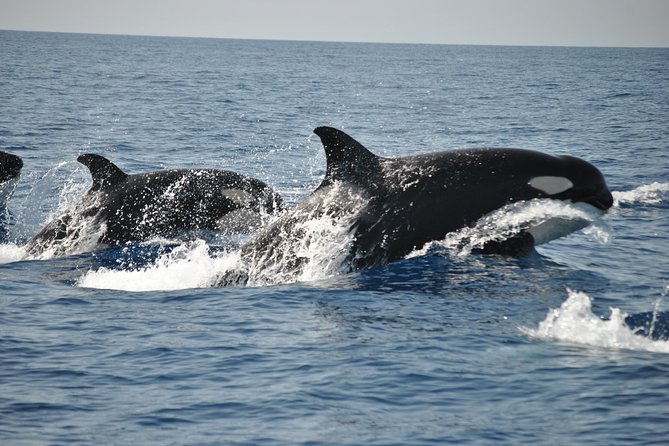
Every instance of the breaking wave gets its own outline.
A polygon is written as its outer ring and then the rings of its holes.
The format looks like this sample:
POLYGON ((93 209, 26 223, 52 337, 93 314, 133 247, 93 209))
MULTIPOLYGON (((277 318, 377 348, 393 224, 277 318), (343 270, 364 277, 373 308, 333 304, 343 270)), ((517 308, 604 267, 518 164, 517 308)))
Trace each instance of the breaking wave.
MULTIPOLYGON (((568 298, 560 307, 549 311, 546 317, 536 328, 520 327, 521 331, 532 338, 550 341, 557 341, 588 346, 621 349, 629 349, 656 352, 669 353, 669 341, 664 339, 654 339, 639 335, 640 328, 630 327, 625 320, 629 315, 617 308, 610 308, 610 316, 606 318, 595 315, 592 309, 592 300, 586 293, 568 290, 568 298)), ((667 291, 665 287, 664 297, 667 291)))

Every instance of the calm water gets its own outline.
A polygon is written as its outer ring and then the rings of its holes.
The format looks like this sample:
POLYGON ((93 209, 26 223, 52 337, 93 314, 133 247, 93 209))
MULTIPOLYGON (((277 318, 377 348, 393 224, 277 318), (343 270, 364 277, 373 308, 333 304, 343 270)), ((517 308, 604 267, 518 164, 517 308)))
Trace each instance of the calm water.
POLYGON ((668 444, 669 432, 669 342, 638 337, 621 324, 621 313, 667 312, 669 302, 669 50, 389 45, 247 41, 0 32, 0 148, 20 155, 25 163, 21 181, 9 205, 13 221, 0 255, 0 443, 9 445, 54 444, 424 445, 429 444, 668 444), (545 245, 529 258, 511 260, 455 253, 444 248, 383 267, 348 275, 316 274, 306 281, 264 287, 200 288, 219 266, 217 237, 176 247, 134 246, 43 260, 24 260, 19 247, 58 211, 75 202, 90 185, 90 175, 74 158, 85 151, 104 154, 129 173, 177 167, 220 167, 252 175, 277 188, 291 205, 299 202, 323 177, 325 161, 320 142, 311 130, 320 124, 343 128, 377 154, 395 156, 447 148, 481 146, 521 147, 583 157, 601 168, 619 203, 590 230, 545 245))

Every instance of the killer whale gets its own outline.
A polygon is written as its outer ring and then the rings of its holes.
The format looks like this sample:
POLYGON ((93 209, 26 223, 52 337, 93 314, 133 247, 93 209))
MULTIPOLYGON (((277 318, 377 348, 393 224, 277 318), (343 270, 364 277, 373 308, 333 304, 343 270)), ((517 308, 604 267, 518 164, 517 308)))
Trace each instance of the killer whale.
POLYGON ((22 159, 18 156, 4 151, 0 151, 0 208, 4 208, 7 202, 12 195, 18 182, 23 165, 22 159))
POLYGON ((7 209, 7 203, 13 194, 18 183, 23 165, 22 159, 18 156, 4 151, 0 151, 0 241, 6 241, 8 234, 8 227, 12 219, 11 215, 7 209))
POLYGON ((231 171, 215 169, 176 169, 134 174, 127 174, 105 157, 95 154, 82 154, 76 160, 89 168, 93 185, 80 201, 50 222, 25 245, 28 255, 37 256, 48 250, 54 255, 68 254, 68 245, 76 244, 85 237, 96 246, 112 246, 130 242, 139 242, 162 236, 168 236, 179 230, 202 229, 230 231, 234 232, 249 230, 248 224, 258 224, 254 219, 262 213, 273 213, 282 209, 282 199, 277 193, 262 181, 231 171))
MULTIPOLYGON (((384 158, 376 155, 346 133, 331 127, 318 127, 313 131, 322 141, 327 161, 325 177, 315 191, 290 212, 286 213, 240 248, 241 269, 220 274, 217 285, 243 284, 249 281, 249 272, 268 271, 272 274, 297 275, 308 260, 301 255, 301 240, 304 236, 304 222, 313 219, 335 217, 344 226, 349 242, 343 260, 350 270, 357 270, 398 260, 429 242, 443 239, 449 233, 474 224, 482 217, 511 203, 543 198, 587 204, 603 212, 612 206, 613 198, 600 171, 590 163, 576 157, 558 156, 522 149, 488 148, 453 150, 396 158, 384 158)), ((548 235, 524 231, 506 240, 490 243, 483 247, 484 252, 511 255, 525 255, 531 251, 536 241, 545 242, 575 228, 563 228, 561 232, 548 235)))

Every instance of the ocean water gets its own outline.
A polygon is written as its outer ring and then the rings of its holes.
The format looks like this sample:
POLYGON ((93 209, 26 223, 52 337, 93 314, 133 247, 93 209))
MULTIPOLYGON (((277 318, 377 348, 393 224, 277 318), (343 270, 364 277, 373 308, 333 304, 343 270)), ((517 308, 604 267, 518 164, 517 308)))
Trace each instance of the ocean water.
MULTIPOLYGON (((668 444, 669 429, 669 49, 507 47, 285 42, 0 32, 0 149, 20 155, 25 162, 21 179, 8 206, 8 237, 0 247, 0 443, 10 445, 67 444, 383 445, 470 444, 668 444), (76 201, 91 186, 89 172, 74 160, 83 152, 101 153, 130 174, 166 168, 211 167, 234 170, 268 182, 292 207, 307 196, 325 174, 325 156, 313 129, 321 124, 342 128, 380 156, 399 156, 450 148, 487 146, 518 147, 583 157, 601 169, 616 199, 616 205, 587 229, 541 246, 529 258, 509 259, 479 255, 451 240, 439 241, 391 265, 345 274, 328 262, 342 234, 330 225, 314 225, 309 255, 319 261, 303 274, 245 287, 211 287, 212 278, 234 260, 236 240, 209 233, 192 240, 166 240, 94 251, 83 249, 59 257, 27 258, 21 247, 51 218, 76 201), (654 323, 655 336, 641 336, 624 323, 645 318, 654 323)), ((577 212, 551 203, 537 203, 496 216, 493 225, 471 230, 481 238, 524 219, 577 212)))

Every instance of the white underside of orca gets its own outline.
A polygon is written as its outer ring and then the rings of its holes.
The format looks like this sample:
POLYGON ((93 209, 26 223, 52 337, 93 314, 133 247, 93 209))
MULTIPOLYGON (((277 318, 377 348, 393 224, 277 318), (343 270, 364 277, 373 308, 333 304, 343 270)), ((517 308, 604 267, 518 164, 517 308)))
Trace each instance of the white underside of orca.
MULTIPOLYGON (((581 230, 591 225, 593 221, 588 218, 582 218, 574 217, 570 218, 564 217, 553 217, 535 226, 530 227, 527 231, 533 236, 535 245, 541 245, 581 230)), ((588 216, 599 216, 604 214, 604 212, 586 203, 569 203, 570 206, 588 216)))

